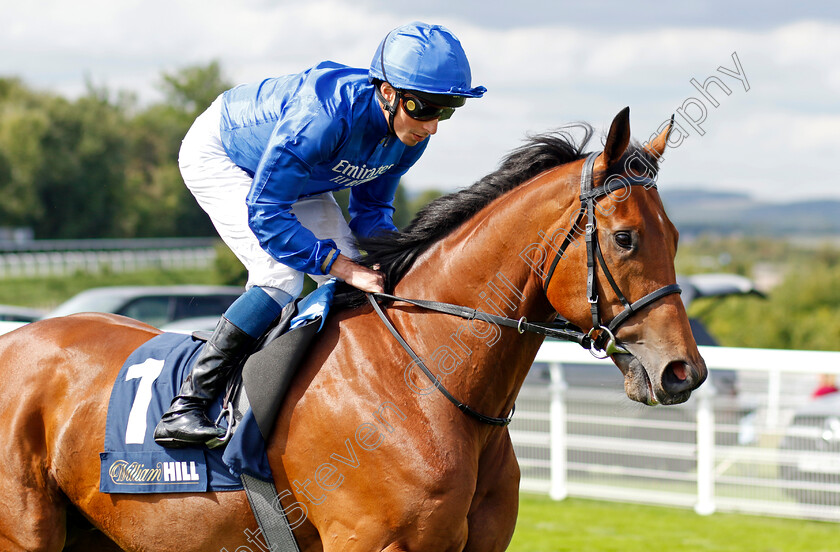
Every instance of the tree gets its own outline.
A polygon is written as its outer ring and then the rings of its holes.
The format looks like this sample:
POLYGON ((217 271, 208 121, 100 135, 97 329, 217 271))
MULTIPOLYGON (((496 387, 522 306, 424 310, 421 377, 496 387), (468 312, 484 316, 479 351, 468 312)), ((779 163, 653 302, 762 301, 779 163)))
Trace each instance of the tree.
POLYGON ((156 104, 137 114, 130 122, 131 131, 130 160, 126 168, 127 174, 125 211, 120 218, 123 234, 133 236, 206 236, 215 234, 211 222, 184 185, 177 164, 178 154, 181 142, 195 118, 208 107, 219 94, 232 86, 222 74, 218 61, 204 65, 190 66, 162 77, 161 89, 166 99, 165 103, 156 104))
POLYGON ((164 94, 168 105, 184 113, 191 121, 208 107, 220 93, 232 87, 231 83, 223 75, 218 61, 213 61, 206 65, 196 65, 183 68, 172 74, 163 73, 161 90, 164 94))
POLYGON ((33 94, 17 79, 0 79, 0 192, 4 200, 0 203, 0 226, 30 226, 39 217, 43 210, 34 185, 34 180, 43 156, 41 144, 42 137, 49 125, 48 117, 42 106, 44 98, 33 94))
POLYGON ((790 271, 783 281, 770 292, 767 300, 735 296, 722 300, 711 309, 707 303, 713 299, 701 300, 693 303, 690 314, 699 314, 711 332, 725 346, 817 350, 840 350, 840 266, 827 263, 818 258, 806 263, 796 263, 796 269, 790 271))
MULTIPOLYGON (((16 79, 0 79, 0 192, 4 198, 0 205, 0 225, 33 227, 36 238, 78 238, 200 236, 216 235, 209 220, 183 184, 177 163, 181 141, 196 117, 222 92, 232 86, 215 60, 207 64, 190 66, 162 75, 160 86, 165 101, 141 108, 128 93, 113 94, 88 82, 87 94, 73 101, 52 94, 33 91, 16 79)), ((395 225, 402 229, 412 220, 418 209, 441 192, 429 191, 411 199, 401 186, 395 196, 395 225)), ((347 196, 345 192, 336 194, 346 211, 347 196)))
POLYGON ((95 90, 73 102, 60 98, 53 98, 45 105, 49 123, 41 138, 42 158, 33 182, 44 210, 43 216, 35 228, 36 237, 45 238, 67 238, 112 237, 118 234, 117 215, 124 197, 125 169, 128 151, 128 141, 123 109, 95 90))
POLYGON ((110 103, 101 91, 89 90, 87 95, 73 102, 54 95, 31 91, 16 79, 3 79, 0 83, 0 191, 4 198, 0 211, 3 225, 31 226, 38 238, 66 238, 108 234, 113 230, 112 213, 120 198, 125 150, 123 120, 120 108, 110 103))

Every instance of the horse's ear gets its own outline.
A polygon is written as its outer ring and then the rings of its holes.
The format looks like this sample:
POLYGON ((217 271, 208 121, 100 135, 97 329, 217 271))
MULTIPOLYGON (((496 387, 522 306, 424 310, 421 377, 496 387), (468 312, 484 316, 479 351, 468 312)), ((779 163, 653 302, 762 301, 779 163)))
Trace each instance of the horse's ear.
POLYGON ((628 146, 631 138, 629 118, 629 113, 630 109, 629 106, 619 112, 612 122, 606 141, 603 154, 599 160, 603 165, 597 168, 600 170, 606 170, 621 158, 628 146))
POLYGON ((654 139, 646 145, 644 149, 650 154, 656 157, 658 160, 664 153, 670 133, 674 127, 674 115, 672 115, 670 120, 665 129, 654 139))

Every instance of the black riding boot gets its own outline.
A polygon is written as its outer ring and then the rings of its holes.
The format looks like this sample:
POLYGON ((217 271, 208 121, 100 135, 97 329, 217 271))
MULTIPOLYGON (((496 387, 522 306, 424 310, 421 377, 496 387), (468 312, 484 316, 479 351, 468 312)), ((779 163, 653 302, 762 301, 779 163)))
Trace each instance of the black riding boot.
POLYGON ((210 402, 220 393, 225 386, 231 373, 251 351, 256 340, 241 330, 223 316, 211 337, 204 347, 170 407, 156 427, 154 434, 155 442, 164 447, 175 448, 202 445, 215 438, 223 438, 226 432, 214 424, 207 416, 205 411, 210 402))

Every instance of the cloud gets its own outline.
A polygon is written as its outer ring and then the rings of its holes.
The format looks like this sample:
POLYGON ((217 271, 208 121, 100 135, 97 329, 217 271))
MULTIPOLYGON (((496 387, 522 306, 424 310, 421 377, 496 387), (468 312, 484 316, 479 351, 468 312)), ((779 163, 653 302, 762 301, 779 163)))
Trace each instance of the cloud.
MULTIPOLYGON (((587 120, 603 131, 622 106, 630 105, 634 135, 643 141, 673 112, 690 134, 680 148, 669 153, 663 172, 664 181, 742 191, 778 200, 800 197, 840 196, 840 186, 829 178, 838 147, 836 125, 840 112, 836 99, 840 53, 840 24, 811 21, 760 31, 742 31, 722 28, 654 29, 642 32, 601 33, 554 27, 488 31, 483 42, 493 45, 491 52, 472 52, 477 74, 487 75, 488 96, 463 114, 470 118, 469 148, 459 147, 454 137, 445 149, 446 155, 457 154, 462 163, 452 171, 469 183, 479 173, 467 175, 468 167, 488 168, 480 151, 499 157, 528 132, 545 131, 566 121, 587 120), (714 75, 728 90, 711 83, 707 86, 719 105, 715 107, 690 82, 693 78, 701 85, 714 75), (705 118, 697 129, 679 115, 699 117, 697 102, 704 104, 705 118), (738 57, 744 77, 741 81, 731 75, 738 70, 732 53, 738 57)), ((434 157, 433 167, 442 166, 444 159, 434 157)), ((439 155, 432 149, 426 157, 439 155)), ((421 174, 429 182, 433 175, 421 174)))
MULTIPOLYGON (((840 195, 840 186, 829 178, 837 146, 836 130, 840 77, 840 23, 830 19, 797 20, 754 28, 727 17, 715 25, 709 11, 699 25, 671 24, 659 13, 653 25, 619 24, 625 19, 589 25, 566 23, 562 13, 547 12, 555 3, 539 3, 544 15, 534 15, 532 24, 469 16, 471 10, 452 11, 442 2, 420 5, 418 15, 407 15, 383 2, 344 2, 336 0, 285 1, 249 0, 233 4, 219 0, 79 0, 73 3, 37 0, 3 6, 6 30, 0 37, 0 75, 19 75, 32 85, 71 95, 83 94, 86 75, 99 85, 132 90, 152 102, 161 72, 217 59, 236 83, 299 71, 324 58, 365 68, 386 31, 415 17, 449 26, 460 37, 472 63, 474 83, 489 87, 485 98, 473 101, 442 125, 425 156, 405 179, 409 189, 465 187, 493 169, 505 153, 518 146, 528 133, 542 132, 571 121, 586 120, 602 131, 621 108, 629 104, 634 135, 643 140, 690 98, 704 99, 691 83, 715 75, 731 89, 729 96, 714 88, 720 107, 708 105, 703 136, 689 127, 690 137, 667 157, 662 177, 675 185, 698 184, 784 198, 804 193, 794 179, 811 183, 805 189, 812 197, 840 195), (719 71, 719 67, 734 69, 732 53, 736 51, 751 89, 719 71)), ((618 15, 633 23, 643 16, 626 9, 618 15)))

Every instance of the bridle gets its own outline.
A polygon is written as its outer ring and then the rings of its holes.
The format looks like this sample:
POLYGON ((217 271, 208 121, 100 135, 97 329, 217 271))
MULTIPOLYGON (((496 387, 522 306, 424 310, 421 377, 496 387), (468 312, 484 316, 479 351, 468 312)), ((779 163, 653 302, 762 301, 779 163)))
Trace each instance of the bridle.
POLYGON ((586 333, 565 319, 543 323, 530 323, 523 317, 517 320, 458 305, 434 301, 409 299, 383 293, 367 293, 367 298, 384 324, 424 374, 445 397, 462 411, 483 423, 492 425, 505 426, 511 422, 516 405, 506 417, 494 417, 481 414, 457 399, 448 391, 399 333, 384 313, 377 299, 383 299, 408 303, 425 309, 460 317, 469 320, 476 319, 502 326, 514 328, 521 334, 526 331, 578 343, 600 359, 619 353, 630 353, 616 341, 615 332, 631 315, 665 296, 682 292, 678 284, 666 285, 632 303, 622 293, 609 270, 601 252, 596 229, 595 206, 597 200, 627 186, 656 187, 655 179, 645 176, 614 176, 598 187, 593 187, 593 166, 599 153, 591 153, 584 162, 580 182, 580 195, 581 207, 577 219, 557 251, 544 279, 544 291, 548 293, 550 281, 566 250, 579 232, 579 226, 586 216, 585 237, 587 256, 587 296, 592 316, 593 327, 586 333), (602 323, 598 303, 599 299, 596 288, 596 272, 598 264, 625 309, 604 326, 602 323))
POLYGON ((587 156, 582 169, 580 181, 580 195, 581 207, 577 218, 557 251, 544 279, 544 289, 547 295, 551 279, 559 262, 563 258, 565 251, 576 235, 585 216, 587 220, 585 227, 585 241, 587 257, 587 299, 589 303, 592 317, 592 328, 587 335, 591 338, 595 331, 600 333, 592 341, 590 353, 603 359, 615 353, 629 353, 626 349, 617 344, 615 334, 618 328, 636 312, 665 296, 682 292, 680 287, 677 283, 664 286, 632 303, 624 295, 615 281, 603 257, 598 239, 595 212, 596 201, 618 190, 634 186, 643 186, 647 189, 656 188, 655 179, 645 176, 631 176, 611 177, 602 186, 594 187, 593 167, 599 153, 592 153, 587 156), (602 268, 604 275, 625 309, 604 326, 602 322, 599 307, 599 299, 596 288, 596 273, 598 264, 602 268), (603 356, 598 355, 599 350, 603 352, 603 356))

